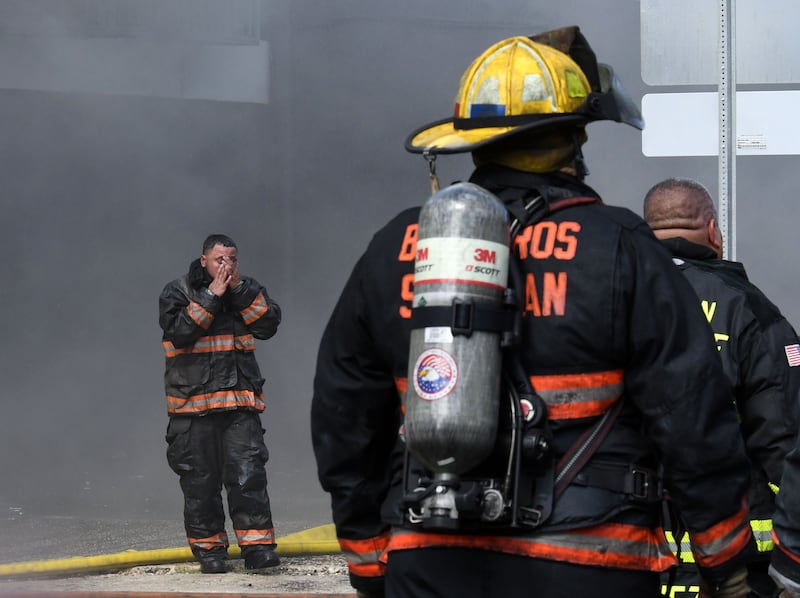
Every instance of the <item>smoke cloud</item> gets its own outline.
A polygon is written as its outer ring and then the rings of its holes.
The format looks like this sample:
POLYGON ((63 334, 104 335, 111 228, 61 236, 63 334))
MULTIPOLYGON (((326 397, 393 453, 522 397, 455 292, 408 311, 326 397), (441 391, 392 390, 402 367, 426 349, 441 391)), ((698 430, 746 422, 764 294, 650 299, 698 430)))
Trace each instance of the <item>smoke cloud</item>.
MULTIPOLYGON (((364 0, 204 0, 200 2, 125 0, 17 0, 2 3, 0 17, 0 167, 3 250, 0 269, 4 348, 0 368, 3 401, 0 518, 17 514, 181 519, 182 503, 177 477, 166 467, 164 433, 167 425, 157 299, 164 284, 185 272, 207 234, 222 231, 238 241, 242 271, 262 282, 283 308, 285 318, 276 337, 258 345, 257 355, 267 378, 267 410, 263 417, 271 457, 268 470, 275 520, 304 518, 321 524, 329 521, 328 500, 317 484, 308 421, 317 343, 343 283, 374 231, 401 208, 422 203, 429 193, 426 163, 402 150, 406 135, 422 124, 448 116, 460 73, 486 46, 502 38, 578 23, 602 62, 610 63, 635 101, 649 91, 640 78, 639 2, 619 2, 610 7, 573 0, 543 5, 520 0, 377 3, 364 0), (147 29, 158 9, 186 15, 195 29, 147 29), (163 64, 179 55, 194 84, 172 87, 163 64), (242 72, 232 77, 230 64, 211 51, 226 44, 246 57, 242 72), (103 49, 113 54, 117 70, 103 74, 103 49), (224 6, 234 11, 223 30, 214 27, 224 6)), ((797 157, 742 158, 738 165, 738 254, 751 276, 794 322, 800 322, 793 262, 782 258, 795 234, 797 157)), ((715 192, 717 158, 644 158, 639 131, 613 123, 592 124, 585 150, 592 185, 611 203, 641 212, 641 198, 652 184, 668 176, 695 177, 715 192)), ((471 163, 464 157, 442 157, 437 164, 443 184, 469 176, 471 163)))

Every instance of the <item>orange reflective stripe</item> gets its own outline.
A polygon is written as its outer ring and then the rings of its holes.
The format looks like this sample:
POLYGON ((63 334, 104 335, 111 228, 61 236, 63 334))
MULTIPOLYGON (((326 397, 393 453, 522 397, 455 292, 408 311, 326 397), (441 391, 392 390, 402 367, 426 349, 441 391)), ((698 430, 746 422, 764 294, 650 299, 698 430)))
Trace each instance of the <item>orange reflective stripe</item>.
POLYGON ((248 325, 255 321, 265 314, 268 310, 269 306, 263 293, 259 292, 258 296, 254 300, 250 305, 250 306, 240 312, 245 324, 248 325))
POLYGON ((351 573, 360 577, 381 577, 385 575, 385 565, 382 563, 359 564, 348 562, 348 568, 351 573))
POLYGON ((233 350, 234 344, 234 339, 233 335, 219 335, 217 336, 206 336, 198 338, 192 346, 179 349, 176 349, 172 343, 168 341, 163 342, 164 349, 167 357, 173 357, 180 354, 199 353, 207 353, 217 351, 225 351, 233 350))
POLYGON ((401 399, 401 403, 400 407, 402 415, 405 415, 406 411, 405 399, 404 398, 408 388, 408 381, 407 377, 395 377, 395 386, 399 394, 401 399))
POLYGON ((564 389, 581 388, 585 388, 621 384, 623 380, 623 370, 612 370, 592 373, 571 374, 557 375, 543 375, 531 376, 531 382, 536 384, 536 390, 540 392, 564 389))
POLYGON ((273 527, 266 529, 254 529, 242 530, 234 529, 239 547, 240 546, 256 545, 265 544, 275 544, 275 536, 273 527))
POLYGON ((715 567, 725 562, 743 549, 751 540, 752 532, 747 515, 747 509, 744 499, 740 510, 732 516, 701 532, 691 532, 690 537, 696 562, 700 567, 715 567))
POLYGON ((211 393, 194 395, 185 398, 170 396, 166 396, 168 412, 174 414, 190 414, 201 413, 213 409, 252 408, 258 411, 263 411, 265 407, 263 393, 256 394, 249 390, 224 390, 211 393))
POLYGON ((380 558, 389 541, 390 535, 388 531, 381 535, 370 538, 357 540, 338 538, 339 544, 346 559, 350 572, 356 575, 364 577, 378 577, 384 574, 385 565, 380 562, 380 558))
POLYGON ((214 318, 214 315, 209 312, 198 303, 194 301, 190 301, 186 308, 186 310, 190 318, 199 326, 204 329, 208 329, 214 318))
POLYGON ((244 335, 235 337, 232 335, 218 335, 216 336, 206 336, 198 338, 192 346, 180 349, 176 349, 171 341, 165 341, 162 343, 167 359, 181 354, 200 353, 206 353, 237 350, 246 351, 255 351, 255 338, 251 335, 244 335))
POLYGON ((548 405, 548 417, 555 420, 564 419, 577 419, 602 415, 616 402, 617 398, 614 398, 602 401, 590 401, 574 404, 552 405, 548 405))
POLYGON ((544 400, 548 407, 548 416, 552 419, 572 419, 590 417, 603 414, 621 396, 623 389, 623 370, 611 370, 599 372, 578 374, 550 375, 538 375, 530 377, 531 383, 536 391, 544 400))
POLYGON ((663 572, 678 563, 665 541, 663 531, 624 524, 603 524, 589 528, 570 531, 538 534, 532 537, 516 536, 479 536, 419 533, 398 529, 391 539, 386 551, 441 546, 472 548, 568 562, 576 564, 663 572))
POLYGON ((221 532, 212 536, 204 538, 196 538, 188 537, 188 542, 190 546, 205 550, 217 547, 228 547, 229 544, 227 535, 225 532, 221 532))
POLYGON ((744 503, 739 511, 732 516, 723 520, 704 531, 692 532, 691 537, 694 544, 701 545, 709 544, 717 540, 736 528, 742 526, 742 522, 746 522, 747 509, 744 503))

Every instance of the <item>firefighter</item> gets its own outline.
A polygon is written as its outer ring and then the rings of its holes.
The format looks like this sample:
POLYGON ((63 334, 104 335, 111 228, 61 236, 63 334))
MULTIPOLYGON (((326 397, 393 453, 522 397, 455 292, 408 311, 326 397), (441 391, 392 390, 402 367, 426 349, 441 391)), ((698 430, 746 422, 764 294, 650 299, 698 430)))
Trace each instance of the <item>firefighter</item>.
MULTIPOLYGON (((722 240, 713 199, 705 187, 695 180, 671 178, 656 184, 644 195, 644 218, 667 249, 698 295, 704 313, 712 329, 718 354, 733 388, 742 433, 751 463, 751 486, 748 497, 751 513, 751 524, 760 557, 749 564, 748 583, 756 596, 772 597, 778 590, 766 572, 773 547, 771 517, 775 507, 775 497, 783 471, 784 458, 792 446, 796 428, 793 411, 800 394, 800 360, 793 359, 791 352, 798 344, 797 334, 775 305, 749 280, 742 264, 722 259, 722 240)), ((679 581, 690 588, 697 585, 695 568, 688 564, 680 567, 687 572, 679 581)), ((691 563, 691 554, 686 554, 682 560, 691 563)))
POLYGON ((166 437, 168 464, 179 476, 184 498, 184 523, 189 544, 204 574, 225 573, 228 545, 221 491, 227 490, 228 509, 247 572, 265 572, 279 564, 269 499, 265 466, 268 456, 259 414, 264 410, 263 380, 255 356, 255 340, 272 338, 281 322, 281 310, 262 285, 252 278, 239 274, 237 244, 227 235, 212 234, 204 241, 200 257, 192 262, 187 274, 167 284, 159 297, 159 317, 166 357, 165 385, 169 420, 166 437))
POLYGON ((745 496, 748 482, 747 461, 728 385, 700 309, 690 309, 695 294, 641 218, 624 209, 609 206, 582 180, 587 172, 582 153, 587 123, 610 119, 642 128, 641 116, 608 66, 600 65, 577 26, 530 37, 512 37, 487 48, 465 71, 455 98, 455 116, 427 125, 408 136, 406 149, 432 160, 439 154, 470 152, 476 165, 469 181, 501 199, 511 216, 513 261, 521 274, 517 291, 522 313, 518 356, 526 378, 546 404, 551 456, 561 472, 569 470, 584 436, 605 422, 613 422, 599 447, 555 498, 557 483, 543 475, 518 501, 528 503, 531 493, 552 495, 552 511, 538 520, 483 527, 482 520, 449 530, 428 529, 418 523, 420 512, 405 506, 412 499, 403 483, 417 466, 404 450, 403 399, 407 390, 415 257, 419 208, 406 209, 377 232, 356 264, 329 319, 319 347, 311 415, 312 437, 321 485, 330 494, 337 535, 348 562, 351 583, 361 596, 415 597, 440 596, 566 597, 659 596, 659 574, 676 563, 665 540, 661 519, 661 485, 667 489, 692 535, 694 553, 711 596, 746 596, 744 563, 753 545, 745 496))

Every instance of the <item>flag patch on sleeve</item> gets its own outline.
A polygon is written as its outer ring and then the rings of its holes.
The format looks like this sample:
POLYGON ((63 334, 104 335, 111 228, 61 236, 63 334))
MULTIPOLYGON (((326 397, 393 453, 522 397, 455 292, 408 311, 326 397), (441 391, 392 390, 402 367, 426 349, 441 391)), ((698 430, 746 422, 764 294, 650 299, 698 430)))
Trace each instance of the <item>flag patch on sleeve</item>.
POLYGON ((788 363, 790 367, 792 367, 800 365, 800 344, 792 344, 784 347, 788 363))

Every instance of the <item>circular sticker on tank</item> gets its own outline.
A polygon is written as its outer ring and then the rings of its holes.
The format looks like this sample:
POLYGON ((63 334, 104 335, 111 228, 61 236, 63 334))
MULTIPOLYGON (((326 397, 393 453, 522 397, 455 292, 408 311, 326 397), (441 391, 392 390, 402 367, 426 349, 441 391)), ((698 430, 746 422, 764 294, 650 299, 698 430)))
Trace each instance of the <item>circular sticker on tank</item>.
POLYGON ((413 384, 416 393, 421 399, 431 401, 441 399, 450 393, 456 385, 458 377, 458 367, 453 357, 445 351, 437 348, 432 348, 421 353, 415 364, 413 384))

